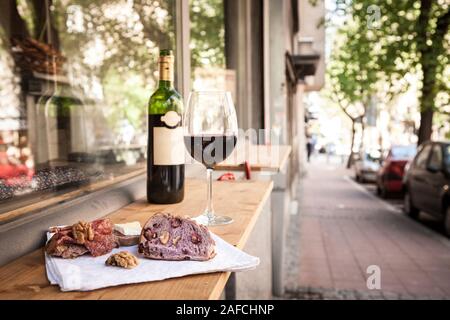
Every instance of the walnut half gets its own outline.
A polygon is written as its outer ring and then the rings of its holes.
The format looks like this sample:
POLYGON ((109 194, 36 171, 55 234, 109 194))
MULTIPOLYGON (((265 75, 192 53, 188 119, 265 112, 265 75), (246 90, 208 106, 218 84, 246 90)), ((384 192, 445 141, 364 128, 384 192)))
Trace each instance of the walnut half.
POLYGON ((85 244, 86 240, 91 241, 94 239, 94 232, 91 223, 81 221, 73 225, 72 230, 73 236, 77 243, 80 244, 85 244))
POLYGON ((130 269, 136 267, 139 263, 137 258, 133 255, 130 253, 126 251, 122 251, 120 252, 112 255, 106 260, 105 264, 107 265, 120 267, 130 269))
POLYGON ((163 232, 162 230, 160 237, 159 236, 160 241, 163 245, 167 244, 167 243, 169 240, 170 236, 169 232, 164 230, 163 232))
POLYGON ((174 246, 176 246, 178 242, 181 238, 181 236, 179 236, 175 237, 172 241, 174 246))

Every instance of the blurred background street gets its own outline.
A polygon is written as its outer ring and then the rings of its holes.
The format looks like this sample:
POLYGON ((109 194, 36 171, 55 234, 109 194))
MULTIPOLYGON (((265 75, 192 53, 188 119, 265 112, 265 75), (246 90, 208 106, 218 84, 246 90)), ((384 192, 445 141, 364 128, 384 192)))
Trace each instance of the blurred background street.
POLYGON ((289 237, 289 250, 286 268, 288 273, 287 293, 290 298, 332 299, 365 298, 393 299, 404 298, 450 298, 450 242, 443 234, 441 223, 432 217, 422 213, 419 221, 407 217, 402 211, 402 200, 397 196, 383 201, 376 194, 375 184, 358 184, 354 179, 354 171, 346 169, 339 158, 319 155, 312 158, 306 175, 301 181, 299 191, 299 209, 297 214, 292 216, 289 237), (366 270, 369 265, 378 265, 381 270, 381 290, 369 290, 365 282, 369 275, 366 270))

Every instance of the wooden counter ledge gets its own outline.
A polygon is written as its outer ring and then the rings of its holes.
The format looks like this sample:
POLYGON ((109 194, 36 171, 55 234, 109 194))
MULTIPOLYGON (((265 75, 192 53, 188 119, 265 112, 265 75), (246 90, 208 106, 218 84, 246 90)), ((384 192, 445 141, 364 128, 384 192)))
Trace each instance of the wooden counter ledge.
POLYGON ((231 155, 224 161, 215 166, 215 170, 225 171, 228 170, 237 170, 241 171, 244 170, 243 162, 248 161, 252 171, 259 171, 278 172, 284 168, 289 158, 291 151, 291 147, 287 145, 249 145, 241 144, 236 147, 231 155))
MULTIPOLYGON (((222 293, 230 273, 218 273, 189 276, 161 281, 119 286, 86 292, 61 292, 58 286, 51 286, 46 278, 43 249, 41 249, 16 260, 0 268, 0 299, 150 299, 218 299, 222 293)), ((213 192, 215 208, 218 214, 230 216, 236 221, 230 225, 215 227, 211 227, 211 231, 238 248, 243 248, 272 190, 273 183, 265 181, 241 181, 237 182, 215 182, 213 192)), ((187 179, 185 199, 182 203, 171 205, 157 205, 149 204, 143 199, 127 206, 107 216, 115 223, 121 223, 129 221, 140 221, 142 226, 152 214, 161 211, 168 212, 179 215, 195 216, 203 210, 206 204, 206 182, 202 180, 195 180, 187 179)))

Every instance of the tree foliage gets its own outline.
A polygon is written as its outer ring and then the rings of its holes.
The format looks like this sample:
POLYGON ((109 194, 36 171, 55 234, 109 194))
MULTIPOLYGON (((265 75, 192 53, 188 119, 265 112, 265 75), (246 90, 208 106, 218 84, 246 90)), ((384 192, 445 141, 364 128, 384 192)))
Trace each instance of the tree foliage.
POLYGON ((52 13, 52 23, 57 31, 53 37, 57 37, 63 54, 68 57, 69 64, 66 66, 71 76, 73 86, 78 87, 87 95, 93 95, 99 98, 99 93, 94 90, 100 86, 101 96, 108 108, 103 111, 111 129, 115 131, 120 129, 125 120, 140 132, 144 132, 146 125, 146 107, 149 96, 156 86, 157 61, 160 48, 175 49, 175 0, 154 1, 150 0, 136 0, 132 1, 116 0, 101 1, 97 0, 62 0, 53 2, 52 13))
MULTIPOLYGON (((450 41, 449 27, 450 21, 450 5, 448 1, 442 0, 403 0, 399 1, 387 0, 353 0, 350 5, 349 10, 352 20, 358 25, 358 32, 371 42, 361 41, 360 45, 372 50, 371 59, 378 79, 385 80, 392 84, 402 81, 407 73, 420 73, 421 84, 419 97, 421 116, 421 122, 419 132, 419 143, 430 138, 434 112, 447 108, 450 89, 450 73, 449 69, 450 41), (379 19, 373 19, 374 11, 379 13, 379 19)), ((394 88, 395 93, 405 88, 394 88)), ((406 86, 408 82, 403 82, 406 86)))
MULTIPOLYGON (((327 65, 327 84, 326 89, 330 99, 338 104, 341 109, 348 117, 352 123, 351 146, 351 155, 354 148, 356 127, 359 123, 361 129, 362 140, 363 142, 365 116, 371 99, 379 92, 378 75, 380 71, 374 61, 374 44, 367 35, 359 33, 359 25, 352 20, 350 20, 338 30, 329 63, 327 65)), ((347 164, 349 168, 352 163, 352 155, 347 164)))
POLYGON ((354 23, 348 23, 338 31, 328 67, 329 82, 330 88, 334 98, 342 105, 356 109, 351 114, 354 118, 358 116, 364 116, 364 111, 372 95, 376 93, 377 89, 378 73, 378 67, 374 62, 373 43, 363 34, 360 35, 358 25, 354 23))
POLYGON ((193 70, 198 67, 206 66, 225 67, 225 41, 224 18, 224 7, 223 0, 190 0, 190 7, 191 35, 191 62, 193 70))

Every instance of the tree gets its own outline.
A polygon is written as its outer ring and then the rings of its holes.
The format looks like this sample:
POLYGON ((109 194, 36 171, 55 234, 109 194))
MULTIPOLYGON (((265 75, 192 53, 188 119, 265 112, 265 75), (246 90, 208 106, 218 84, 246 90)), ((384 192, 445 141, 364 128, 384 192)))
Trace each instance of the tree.
POLYGON ((418 138, 418 144, 430 139, 432 133, 433 117, 435 112, 448 107, 448 95, 450 91, 450 69, 449 65, 450 41, 449 27, 450 21, 450 5, 448 1, 442 0, 405 0, 401 1, 379 0, 353 0, 349 6, 348 12, 359 27, 359 33, 371 40, 374 44, 360 43, 376 49, 371 56, 378 70, 376 74, 379 79, 385 79, 391 84, 403 78, 408 72, 421 74, 421 86, 419 100, 421 117, 418 138), (379 20, 373 18, 374 12, 379 12, 379 20), (444 94, 444 98, 438 96, 444 94))
POLYGON ((373 44, 366 36, 359 33, 359 25, 349 20, 337 33, 331 57, 327 67, 327 83, 329 96, 342 110, 352 122, 352 136, 350 156, 346 167, 350 167, 353 161, 353 150, 355 141, 356 127, 358 123, 361 125, 361 141, 363 141, 365 124, 365 117, 371 98, 378 92, 377 83, 376 66, 373 60, 373 44))

